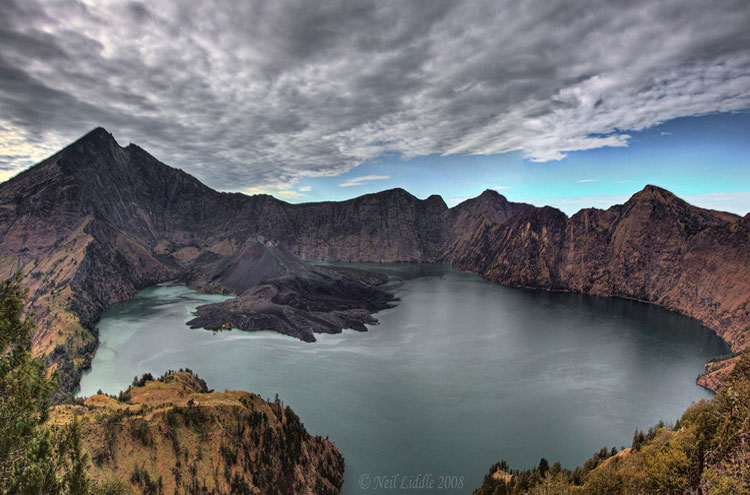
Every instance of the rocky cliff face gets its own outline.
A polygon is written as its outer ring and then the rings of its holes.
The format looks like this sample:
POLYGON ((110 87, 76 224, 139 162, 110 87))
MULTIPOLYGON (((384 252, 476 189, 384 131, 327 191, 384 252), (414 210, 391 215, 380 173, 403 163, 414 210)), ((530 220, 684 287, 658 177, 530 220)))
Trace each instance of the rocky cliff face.
POLYGON ((214 392, 207 389, 204 382, 188 372, 171 372, 157 380, 144 380, 117 398, 99 394, 88 398, 83 405, 59 406, 52 410, 49 421, 53 424, 66 424, 76 413, 80 420, 84 450, 87 455, 89 476, 104 481, 116 479, 136 493, 257 493, 285 495, 291 493, 339 494, 343 483, 344 460, 336 447, 326 439, 309 435, 293 410, 277 402, 268 402, 256 395, 241 391, 214 392))
POLYGON ((750 238, 747 219, 733 215, 694 207, 665 190, 648 185, 624 204, 604 210, 584 209, 569 218, 553 208, 528 208, 502 222, 484 221, 467 243, 447 249, 442 259, 459 268, 475 272, 490 280, 509 285, 557 290, 569 290, 597 295, 625 297, 654 303, 696 318, 715 330, 737 351, 747 349, 750 325, 750 238))
POLYGON ((216 192, 180 170, 166 166, 135 145, 120 147, 110 134, 98 128, 60 152, 0 186, 0 276, 22 270, 30 282, 32 302, 40 328, 35 340, 36 352, 45 353, 64 372, 64 390, 72 391, 96 344, 95 323, 106 306, 131 297, 138 290, 156 282, 172 279, 235 259, 256 235, 275 241, 304 260, 393 262, 398 261, 445 262, 496 282, 509 285, 633 298, 661 305, 697 318, 718 332, 736 351, 750 348, 750 218, 693 207, 664 190, 650 185, 623 204, 605 210, 585 209, 569 218, 557 209, 513 203, 491 190, 450 210, 438 195, 421 200, 398 188, 345 201, 291 205, 267 196, 249 196, 216 192))
POLYGON ((421 201, 401 188, 363 196, 339 203, 329 202, 287 206, 294 228, 290 237, 278 237, 304 260, 382 262, 411 261, 435 261, 438 257, 443 243, 446 239, 444 215, 448 209, 441 197, 435 195, 421 201))

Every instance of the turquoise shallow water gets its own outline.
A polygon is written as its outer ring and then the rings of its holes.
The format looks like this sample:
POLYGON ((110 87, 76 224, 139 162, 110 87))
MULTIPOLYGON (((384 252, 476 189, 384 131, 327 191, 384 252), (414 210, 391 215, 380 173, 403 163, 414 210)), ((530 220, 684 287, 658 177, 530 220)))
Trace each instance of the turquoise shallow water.
POLYGON ((190 366, 215 389, 244 389, 272 398, 276 393, 298 413, 311 433, 330 436, 347 459, 344 493, 467 493, 478 486, 492 463, 503 458, 516 468, 532 467, 542 456, 574 468, 602 446, 629 445, 635 427, 644 429, 660 420, 674 421, 691 402, 711 395, 694 383, 707 359, 726 352, 725 344, 694 320, 642 303, 572 294, 512 289, 481 281, 478 277, 437 265, 388 264, 362 265, 391 275, 390 289, 401 299, 397 307, 377 314, 380 324, 363 333, 348 331, 338 335, 321 335, 316 343, 308 344, 271 332, 214 332, 190 329, 184 325, 197 305, 222 299, 180 287, 154 287, 108 310, 99 324, 101 342, 90 371, 82 379, 80 396, 95 394, 98 388, 113 394, 127 387, 134 376, 190 366), (395 478, 397 485, 421 475, 448 476, 452 484, 463 476, 463 487, 426 490, 377 489, 376 485, 395 478))

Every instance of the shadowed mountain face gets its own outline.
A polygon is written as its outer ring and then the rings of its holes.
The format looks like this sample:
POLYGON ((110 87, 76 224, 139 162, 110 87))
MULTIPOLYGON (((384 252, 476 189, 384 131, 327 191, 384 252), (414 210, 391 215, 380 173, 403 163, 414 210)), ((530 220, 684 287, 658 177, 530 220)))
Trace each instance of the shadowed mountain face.
MULTIPOLYGON (((161 281, 179 278, 205 290, 222 290, 239 294, 256 291, 245 303, 258 307, 260 301, 295 301, 292 312, 320 310, 321 287, 344 286, 343 275, 310 268, 296 260, 397 262, 401 261, 444 262, 503 284, 634 298, 659 304, 702 320, 738 350, 750 348, 750 218, 693 207, 663 189, 649 185, 626 203, 606 210, 584 209, 569 218, 557 209, 510 202, 492 190, 450 209, 437 195, 421 201, 400 188, 345 201, 291 205, 265 195, 251 196, 216 192, 180 170, 166 166, 135 145, 120 147, 107 131, 98 128, 60 152, 0 186, 0 270, 4 277, 23 269, 32 290, 32 306, 39 324, 34 347, 63 370, 63 390, 73 390, 96 345, 95 323, 108 305, 131 297, 138 290, 161 281), (293 285, 298 296, 296 300, 287 293, 293 285), (302 300, 319 300, 307 309, 302 300)), ((358 309, 375 310, 385 303, 367 290, 358 299, 358 309), (371 296, 378 304, 362 302, 371 296)), ((214 318, 207 325, 242 323, 207 308, 200 316, 214 318)), ((331 327, 306 319, 305 328, 329 332, 331 327)), ((336 325, 357 325, 354 321, 340 319, 336 325)), ((342 302, 331 311, 351 310, 342 302)))

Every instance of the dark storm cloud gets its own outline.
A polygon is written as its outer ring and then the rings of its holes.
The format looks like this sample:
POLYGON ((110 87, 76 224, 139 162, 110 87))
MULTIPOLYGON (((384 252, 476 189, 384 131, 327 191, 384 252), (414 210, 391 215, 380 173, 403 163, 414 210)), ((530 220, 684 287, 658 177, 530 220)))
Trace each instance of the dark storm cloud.
POLYGON ((35 162, 94 126, 104 125, 124 144, 135 141, 168 163, 186 169, 214 187, 236 190, 275 190, 303 176, 336 175, 363 161, 394 152, 407 157, 438 153, 499 153, 518 150, 534 161, 561 159, 567 151, 628 144, 627 131, 641 129, 675 117, 750 108, 750 11, 746 2, 664 1, 595 2, 565 1, 308 2, 300 0, 264 2, 88 2, 19 0, 5 3, 0 21, 0 169, 15 170, 35 162))

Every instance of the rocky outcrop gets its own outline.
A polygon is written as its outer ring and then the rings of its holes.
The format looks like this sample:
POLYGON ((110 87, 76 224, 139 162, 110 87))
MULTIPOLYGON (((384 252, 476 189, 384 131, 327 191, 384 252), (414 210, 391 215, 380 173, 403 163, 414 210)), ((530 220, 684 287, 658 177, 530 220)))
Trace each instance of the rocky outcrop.
MULTIPOLYGON (((647 186, 625 203, 605 210, 585 209, 569 218, 557 209, 510 202, 492 190, 449 209, 438 195, 421 200, 398 188, 345 201, 290 205, 266 195, 251 196, 216 192, 185 173, 161 163, 135 144, 121 148, 110 134, 98 128, 60 152, 0 186, 0 276, 22 270, 30 285, 39 330, 35 338, 35 351, 49 355, 52 363, 63 371, 64 390, 73 390, 96 345, 95 323, 106 306, 132 296, 138 289, 169 279, 197 280, 221 272, 205 290, 239 292, 276 276, 278 258, 241 267, 252 253, 248 243, 259 236, 275 242, 304 261, 443 262, 507 285, 631 298, 654 303, 696 318, 716 331, 737 352, 750 346, 750 218, 693 207, 659 187, 647 186)), ((258 290, 251 300, 255 307, 288 291, 289 284, 258 290)), ((339 315, 334 323, 320 325, 322 332, 358 322, 339 315)), ((209 325, 238 324, 237 319, 220 321, 226 314, 216 313, 209 325)), ((249 328, 257 328, 256 323, 242 323, 249 328)))
POLYGON ((726 380, 732 373, 737 364, 741 360, 741 355, 736 356, 721 358, 705 364, 705 372, 697 378, 697 384, 710 390, 716 392, 722 388, 726 380))
POLYGON ((156 381, 147 375, 118 398, 101 394, 91 396, 81 405, 58 406, 52 409, 49 422, 55 425, 67 424, 77 414, 81 426, 83 449, 88 459, 87 471, 89 476, 102 482, 116 480, 134 493, 256 493, 285 495, 293 493, 339 494, 343 483, 344 459, 333 443, 318 436, 311 436, 292 409, 278 402, 269 402, 254 394, 241 391, 214 392, 207 389, 205 383, 187 371, 171 372, 156 381))

